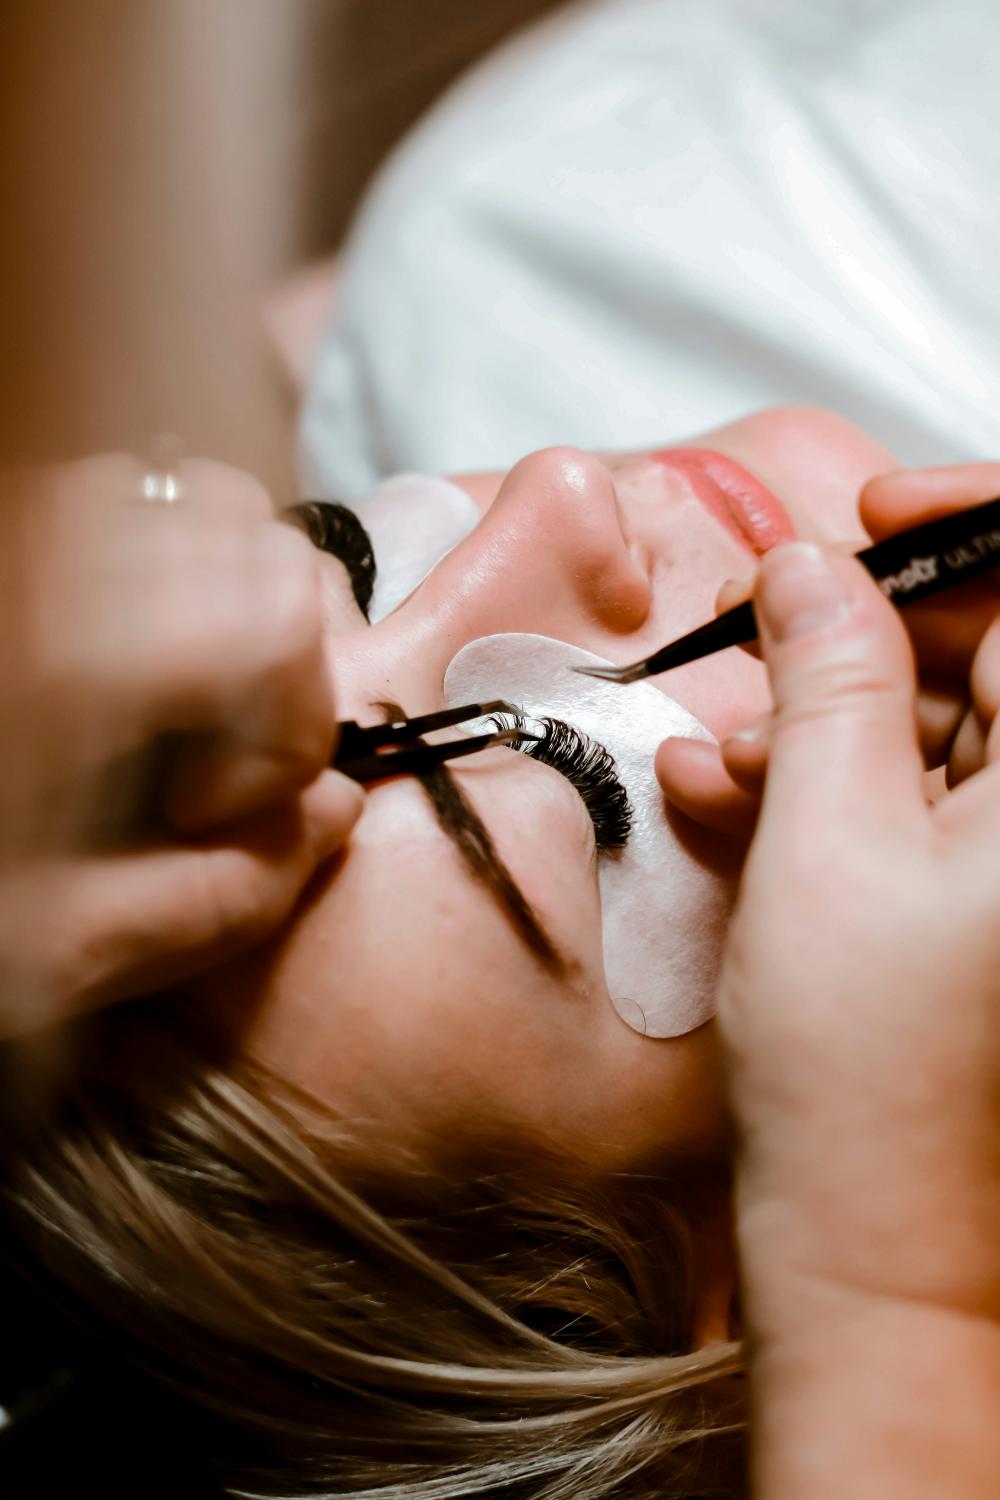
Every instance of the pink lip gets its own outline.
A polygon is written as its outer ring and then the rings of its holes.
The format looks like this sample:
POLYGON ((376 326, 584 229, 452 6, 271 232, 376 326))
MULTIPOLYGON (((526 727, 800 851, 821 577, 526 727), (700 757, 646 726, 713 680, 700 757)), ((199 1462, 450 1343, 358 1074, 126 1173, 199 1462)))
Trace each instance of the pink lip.
POLYGON ((779 543, 795 538, 795 531, 784 505, 758 480, 730 458, 708 449, 692 448, 677 448, 650 453, 652 459, 686 478, 696 496, 713 518, 733 536, 759 556, 779 543))

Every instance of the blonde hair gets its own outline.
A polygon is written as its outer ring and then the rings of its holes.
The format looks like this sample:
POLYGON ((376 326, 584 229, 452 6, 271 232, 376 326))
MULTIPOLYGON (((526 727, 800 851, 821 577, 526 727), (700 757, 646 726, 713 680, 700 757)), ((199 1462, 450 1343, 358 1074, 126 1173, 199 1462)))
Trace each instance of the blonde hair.
POLYGON ((366 1146, 356 1126, 327 1114, 245 1061, 224 1058, 195 1028, 155 1003, 120 1008, 82 1026, 71 1074, 42 1117, 9 1077, 3 1094, 13 1140, 4 1198, 9 1229, 34 1274, 107 1342, 208 1416, 212 1464, 232 1495, 444 1500, 481 1496, 546 1500, 743 1495, 742 1382, 737 1345, 687 1354, 693 1299, 688 1221, 654 1178, 592 1179, 563 1159, 499 1163, 467 1175, 366 1146))

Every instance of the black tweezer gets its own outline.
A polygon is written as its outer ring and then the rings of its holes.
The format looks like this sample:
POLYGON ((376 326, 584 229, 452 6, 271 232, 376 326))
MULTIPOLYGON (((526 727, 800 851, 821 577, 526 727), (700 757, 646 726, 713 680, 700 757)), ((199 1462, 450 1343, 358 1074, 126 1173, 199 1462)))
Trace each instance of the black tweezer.
MULTIPOLYGON (((900 607, 951 588, 983 572, 1000 567, 1000 497, 897 534, 855 554, 893 604, 900 607)), ((662 673, 735 645, 752 642, 759 633, 751 601, 745 601, 650 656, 627 666, 578 666, 571 669, 584 675, 624 684, 662 673)))
POLYGON ((495 745, 534 740, 537 736, 521 728, 513 728, 431 744, 421 741, 420 735, 493 714, 517 714, 519 710, 504 699, 467 705, 413 718, 405 718, 368 727, 359 726, 356 721, 345 721, 339 726, 340 738, 332 763, 335 768, 358 782, 365 783, 400 774, 419 774, 452 759, 466 756, 495 745))

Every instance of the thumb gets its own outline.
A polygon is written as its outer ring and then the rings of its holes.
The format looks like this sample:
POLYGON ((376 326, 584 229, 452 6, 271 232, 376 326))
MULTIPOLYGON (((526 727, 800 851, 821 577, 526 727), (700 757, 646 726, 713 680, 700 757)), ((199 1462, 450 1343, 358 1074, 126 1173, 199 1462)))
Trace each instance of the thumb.
POLYGON ((855 559, 805 542, 794 542, 769 551, 762 563, 753 601, 775 704, 763 812, 765 822, 774 818, 776 804, 793 829, 861 823, 909 825, 926 812, 915 716, 915 678, 912 652, 900 617, 855 559))

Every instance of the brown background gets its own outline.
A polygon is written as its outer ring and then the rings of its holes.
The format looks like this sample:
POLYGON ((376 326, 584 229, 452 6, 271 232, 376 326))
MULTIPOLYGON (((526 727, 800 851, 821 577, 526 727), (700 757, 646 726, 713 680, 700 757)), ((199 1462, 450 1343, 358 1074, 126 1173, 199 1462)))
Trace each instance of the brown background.
POLYGON ((302 246, 310 255, 331 247, 341 237, 362 189, 381 159, 438 94, 466 68, 508 34, 532 19, 555 9, 566 0, 315 0, 312 52, 308 65, 308 100, 299 125, 308 202, 302 246))
POLYGON ((46 460, 115 448, 143 456, 160 433, 178 434, 180 450, 223 458, 261 476, 278 499, 295 494, 290 457, 294 415, 260 316, 268 297, 299 265, 335 251, 364 186, 393 143, 459 73, 513 30, 559 5, 559 0, 0 0, 0 428, 0 463, 46 460))

